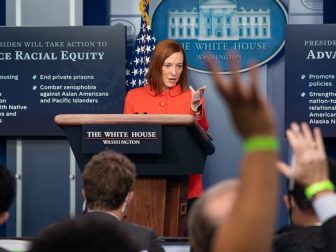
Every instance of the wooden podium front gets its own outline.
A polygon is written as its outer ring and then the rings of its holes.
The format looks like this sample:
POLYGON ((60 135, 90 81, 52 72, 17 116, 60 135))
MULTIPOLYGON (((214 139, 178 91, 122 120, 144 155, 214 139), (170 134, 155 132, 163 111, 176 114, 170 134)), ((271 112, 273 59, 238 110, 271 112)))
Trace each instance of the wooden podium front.
POLYGON ((188 180, 189 175, 203 172, 206 156, 212 154, 215 150, 208 136, 191 115, 159 115, 121 114, 65 114, 55 116, 55 122, 64 129, 81 172, 87 162, 94 154, 107 149, 111 149, 125 154, 135 163, 137 171, 137 180, 136 180, 133 200, 128 210, 127 221, 153 228, 159 236, 174 237, 180 237, 185 235, 186 223, 188 180), (143 132, 149 128, 154 126, 154 130, 158 129, 158 137, 153 141, 148 141, 138 138, 144 141, 144 146, 120 145, 103 144, 107 141, 109 143, 116 138, 107 137, 106 131, 110 137, 113 130, 143 132))
POLYGON ((186 213, 187 209, 188 176, 175 177, 174 175, 169 177, 151 178, 138 178, 135 184, 134 197, 129 209, 126 219, 127 221, 153 228, 159 236, 174 237, 180 237, 185 236, 187 217, 186 213))

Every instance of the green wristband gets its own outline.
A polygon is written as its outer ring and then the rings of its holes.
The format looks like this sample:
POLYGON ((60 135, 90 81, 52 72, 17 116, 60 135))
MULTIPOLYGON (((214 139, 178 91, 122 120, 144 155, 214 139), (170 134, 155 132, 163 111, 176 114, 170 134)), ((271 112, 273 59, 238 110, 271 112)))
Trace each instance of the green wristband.
POLYGON ((254 136, 245 140, 244 145, 244 149, 245 153, 247 153, 257 151, 277 151, 279 148, 279 143, 277 138, 272 136, 254 136))
POLYGON ((335 188, 334 184, 329 180, 324 180, 319 182, 318 182, 311 185, 307 187, 306 188, 304 192, 307 199, 311 200, 315 195, 321 192, 326 191, 333 191, 335 188))

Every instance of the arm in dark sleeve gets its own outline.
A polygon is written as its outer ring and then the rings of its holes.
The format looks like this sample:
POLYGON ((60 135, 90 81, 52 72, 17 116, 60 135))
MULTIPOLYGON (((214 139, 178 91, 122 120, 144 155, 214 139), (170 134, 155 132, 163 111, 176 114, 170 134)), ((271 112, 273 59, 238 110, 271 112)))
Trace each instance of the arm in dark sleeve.
POLYGON ((155 233, 154 230, 151 230, 149 240, 149 248, 148 252, 163 252, 165 251, 162 245, 163 244, 163 240, 158 237, 155 233))
POLYGON ((336 216, 333 216, 333 217, 326 221, 322 226, 323 233, 326 243, 326 251, 329 252, 335 252, 336 250, 336 216))

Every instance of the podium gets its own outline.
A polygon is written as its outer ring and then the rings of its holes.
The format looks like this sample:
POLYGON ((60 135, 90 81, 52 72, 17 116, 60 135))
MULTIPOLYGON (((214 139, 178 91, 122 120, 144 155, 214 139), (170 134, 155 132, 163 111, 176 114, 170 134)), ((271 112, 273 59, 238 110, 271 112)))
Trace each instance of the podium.
POLYGON ((158 115, 136 114, 63 114, 55 116, 55 122, 64 130, 73 152, 80 170, 82 171, 85 165, 94 154, 107 149, 111 149, 125 154, 136 165, 137 175, 134 192, 134 197, 128 212, 126 220, 138 224, 153 228, 159 236, 174 237, 180 237, 185 235, 187 218, 186 214, 187 208, 188 176, 192 174, 203 173, 206 157, 214 153, 215 149, 210 138, 191 115, 158 115))

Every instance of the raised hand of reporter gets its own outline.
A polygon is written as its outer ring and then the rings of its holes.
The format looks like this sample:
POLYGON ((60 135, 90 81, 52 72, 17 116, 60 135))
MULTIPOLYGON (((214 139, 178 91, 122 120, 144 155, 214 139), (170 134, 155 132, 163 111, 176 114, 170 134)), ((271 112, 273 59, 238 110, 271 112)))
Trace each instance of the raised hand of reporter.
POLYGON ((321 132, 319 128, 310 129, 308 124, 304 122, 300 125, 295 122, 293 122, 287 130, 286 135, 295 157, 294 168, 281 161, 277 162, 277 167, 280 172, 287 177, 295 176, 294 179, 305 187, 317 182, 327 180, 329 179, 327 158, 321 132), (295 170, 295 174, 293 174, 293 170, 295 170))
POLYGON ((268 135, 276 135, 275 119, 272 113, 271 106, 267 104, 265 99, 262 95, 258 88, 258 83, 257 68, 251 68, 250 82, 249 85, 243 85, 238 70, 238 61, 236 56, 233 52, 230 58, 230 66, 232 70, 232 76, 231 81, 226 81, 220 73, 217 63, 209 57, 206 61, 210 69, 213 73, 216 86, 227 102, 229 108, 235 125, 241 136, 245 139, 252 136, 261 135, 265 136, 268 135))

